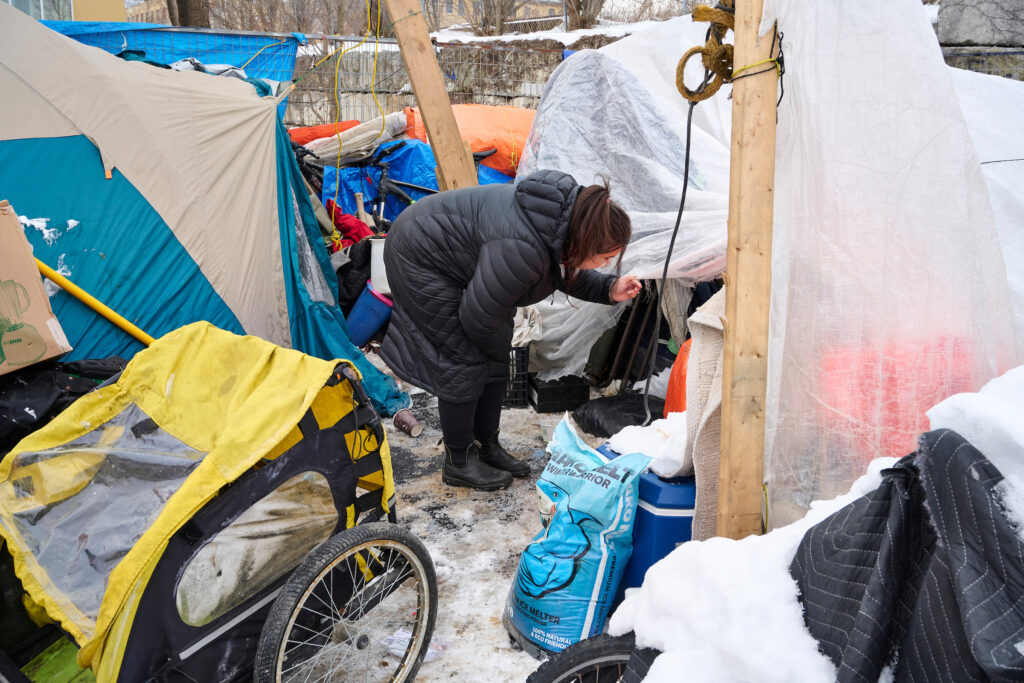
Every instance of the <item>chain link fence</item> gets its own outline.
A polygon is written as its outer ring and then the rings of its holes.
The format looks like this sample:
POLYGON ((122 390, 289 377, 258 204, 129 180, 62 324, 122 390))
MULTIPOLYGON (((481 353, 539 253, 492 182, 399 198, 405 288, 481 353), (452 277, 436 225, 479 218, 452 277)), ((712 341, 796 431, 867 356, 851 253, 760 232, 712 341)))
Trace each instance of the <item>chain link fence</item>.
POLYGON ((1024 81, 1024 48, 996 48, 960 47, 943 47, 944 58, 947 64, 952 67, 1024 81))
MULTIPOLYGON (((296 87, 290 96, 284 123, 290 126, 316 125, 341 120, 369 120, 417 104, 396 40, 362 41, 359 37, 327 36, 300 47, 296 65, 296 87), (312 71, 313 65, 343 46, 343 51, 329 58, 312 71)), ((529 48, 499 45, 436 43, 435 51, 451 102, 515 106, 536 108, 547 79, 563 59, 562 50, 529 48)))

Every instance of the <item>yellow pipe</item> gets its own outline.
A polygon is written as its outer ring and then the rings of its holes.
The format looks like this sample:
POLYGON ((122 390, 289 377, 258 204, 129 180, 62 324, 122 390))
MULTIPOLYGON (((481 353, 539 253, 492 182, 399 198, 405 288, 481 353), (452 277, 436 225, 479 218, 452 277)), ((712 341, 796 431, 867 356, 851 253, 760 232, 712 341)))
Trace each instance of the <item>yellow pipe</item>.
POLYGON ((120 315, 41 261, 37 257, 36 262, 39 270, 44 276, 59 285, 70 294, 78 299, 115 325, 148 347, 155 339, 120 315))

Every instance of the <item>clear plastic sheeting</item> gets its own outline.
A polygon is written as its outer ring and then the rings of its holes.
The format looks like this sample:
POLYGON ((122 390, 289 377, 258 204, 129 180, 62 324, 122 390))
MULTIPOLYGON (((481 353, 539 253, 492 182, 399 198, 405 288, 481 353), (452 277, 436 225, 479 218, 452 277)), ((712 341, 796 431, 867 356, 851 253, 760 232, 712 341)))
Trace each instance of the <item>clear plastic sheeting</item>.
POLYGON ((296 241, 298 248, 298 260, 301 279, 310 297, 313 301, 325 303, 331 306, 336 305, 335 297, 318 262, 308 239, 305 226, 294 191, 293 189, 290 194, 295 220, 296 241))
POLYGON ((338 517, 329 483, 321 473, 305 472, 291 478, 248 509, 195 554, 180 577, 175 595, 177 610, 183 621, 192 626, 204 626, 244 602, 296 566, 315 547, 327 539, 337 524, 338 517))
POLYGON ((14 457, 8 483, 20 504, 9 507, 14 528, 37 563, 85 620, 77 622, 94 626, 110 573, 162 511, 166 502, 206 454, 194 450, 161 429, 133 403, 108 422, 63 446, 48 451, 25 451, 14 457))
POLYGON ((925 411, 947 395, 976 389, 1012 365, 1016 349, 1006 272, 982 167, 932 28, 918 0, 817 2, 769 0, 765 8, 766 23, 777 19, 786 57, 785 94, 778 114, 766 459, 770 527, 783 525, 801 517, 811 501, 842 493, 874 457, 903 455, 914 450, 918 433, 929 429, 925 411))
MULTIPOLYGON (((683 188, 687 105, 674 86, 676 63, 689 46, 704 43, 707 24, 694 24, 689 16, 671 20, 648 32, 628 37, 600 50, 575 53, 556 70, 548 82, 520 163, 518 178, 543 168, 568 172, 583 185, 609 180, 612 198, 630 214, 634 235, 625 253, 621 271, 645 278, 660 278, 683 188)), ((731 107, 725 88, 694 110, 689 183, 685 211, 670 263, 669 275, 690 282, 714 279, 725 269, 731 107)), ((621 307, 610 309, 557 296, 538 305, 546 337, 531 350, 531 362, 543 379, 581 372, 593 341, 617 320, 621 307)), ((698 60, 691 60, 686 72, 691 88, 700 82, 704 72, 698 60)))

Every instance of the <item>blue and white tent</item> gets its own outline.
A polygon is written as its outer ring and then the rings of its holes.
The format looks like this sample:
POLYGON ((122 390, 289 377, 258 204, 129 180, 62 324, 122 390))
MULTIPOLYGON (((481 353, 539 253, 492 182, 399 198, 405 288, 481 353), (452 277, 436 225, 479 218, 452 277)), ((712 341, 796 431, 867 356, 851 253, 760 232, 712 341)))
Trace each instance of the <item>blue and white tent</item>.
MULTIPOLYGON (((19 11, 0 2, 0 198, 8 199, 22 217, 36 256, 155 337, 194 321, 206 320, 226 330, 253 335, 324 358, 350 358, 358 364, 377 407, 391 413, 409 401, 392 380, 375 369, 349 341, 343 316, 335 301, 336 281, 286 135, 276 113, 276 98, 259 96, 251 83, 194 72, 176 72, 118 58, 55 33, 19 11)), ((141 345, 62 291, 53 296, 50 303, 75 349, 68 358, 132 356, 141 345)))

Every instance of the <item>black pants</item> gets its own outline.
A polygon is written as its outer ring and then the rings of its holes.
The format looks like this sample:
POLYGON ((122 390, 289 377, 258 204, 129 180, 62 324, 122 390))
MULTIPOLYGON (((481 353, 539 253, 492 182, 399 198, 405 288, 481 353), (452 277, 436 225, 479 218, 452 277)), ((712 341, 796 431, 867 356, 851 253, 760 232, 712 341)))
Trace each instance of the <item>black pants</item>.
POLYGON ((483 394, 476 402, 462 403, 454 403, 439 399, 438 404, 439 414, 444 441, 449 448, 459 450, 467 448, 474 440, 486 440, 499 429, 501 409, 506 389, 506 382, 485 384, 483 394))

